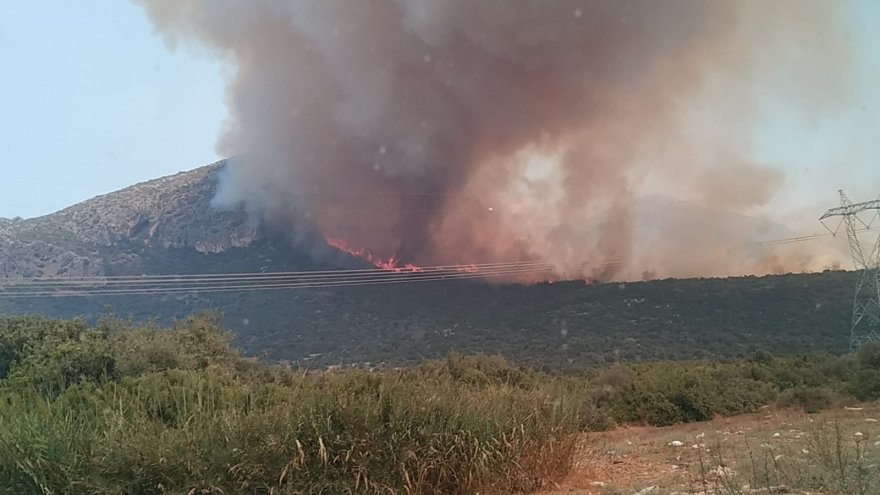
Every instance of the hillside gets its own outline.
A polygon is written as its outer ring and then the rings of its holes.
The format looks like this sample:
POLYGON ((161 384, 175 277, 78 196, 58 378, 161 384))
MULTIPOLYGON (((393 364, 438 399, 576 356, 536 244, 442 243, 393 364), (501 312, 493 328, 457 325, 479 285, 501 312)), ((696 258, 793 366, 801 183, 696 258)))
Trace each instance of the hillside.
POLYGON ((144 272, 139 255, 144 249, 190 248, 199 253, 217 253, 232 247, 248 246, 258 236, 256 228, 248 223, 247 215, 241 211, 229 211, 213 208, 210 203, 216 191, 218 176, 227 162, 221 162, 145 182, 82 202, 55 213, 31 219, 0 219, 0 277, 36 277, 47 276, 108 275, 144 272))
MULTIPOLYGON (((38 313, 64 317, 83 315, 92 321, 108 310, 139 321, 154 319, 166 321, 204 310, 222 311, 226 325, 237 333, 237 343, 249 353, 316 366, 369 362, 399 364, 445 355, 451 351, 499 353, 520 364, 553 369, 575 368, 619 361, 745 356, 761 349, 782 353, 846 351, 853 274, 827 271, 819 274, 717 279, 665 280, 634 283, 586 285, 582 282, 561 282, 525 286, 456 281, 310 290, 229 293, 15 299, 0 299, 0 313, 38 313)), ((210 204, 226 162, 219 163, 148 182, 89 200, 53 214, 33 219, 0 219, 0 278, 91 275, 259 272, 363 267, 367 264, 327 245, 318 237, 293 239, 251 222, 243 210, 219 210, 210 204)), ((644 223, 666 215, 694 215, 688 225, 708 225, 710 217, 663 198, 650 198, 637 208, 644 223)), ((778 225, 741 218, 757 236, 786 234, 778 225)))
MULTIPOLYGON (((846 352, 853 273, 828 272, 820 274, 695 280, 672 280, 586 286, 582 281, 527 286, 486 284, 451 281, 438 283, 212 295, 134 296, 16 300, 1 301, 0 311, 12 313, 42 313, 59 316, 98 315, 109 307, 118 315, 133 316, 136 320, 181 318, 194 311, 214 308, 225 314, 225 324, 237 333, 237 343, 252 354, 316 365, 362 362, 402 364, 445 355, 450 351, 500 353, 516 363, 552 369, 578 368, 620 361, 668 359, 721 358, 750 355, 761 348, 775 353, 846 352)), ((246 254, 256 257, 251 250, 237 250, 221 255, 220 265, 250 264, 246 254)), ((260 245, 257 250, 265 257, 279 251, 260 245)))

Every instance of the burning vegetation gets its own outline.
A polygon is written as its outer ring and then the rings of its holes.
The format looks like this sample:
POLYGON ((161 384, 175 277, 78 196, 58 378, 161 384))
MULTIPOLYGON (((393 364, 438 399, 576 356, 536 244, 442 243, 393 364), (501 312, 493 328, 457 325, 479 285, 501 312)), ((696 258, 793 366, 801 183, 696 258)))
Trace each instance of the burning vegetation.
POLYGON ((838 98, 846 84, 849 49, 836 3, 819 1, 731 2, 569 0, 549 3, 530 0, 443 1, 385 0, 364 3, 344 0, 223 2, 204 0, 139 0, 169 45, 194 42, 228 63, 232 70, 228 88, 230 120, 217 145, 220 154, 248 156, 230 170, 214 202, 221 207, 242 207, 263 221, 294 234, 316 230, 333 245, 387 269, 410 269, 416 265, 525 260, 552 262, 556 278, 597 279, 739 274, 818 269, 828 265, 828 253, 801 255, 795 245, 756 252, 730 247, 755 233, 734 222, 713 219, 696 226, 677 215, 661 215, 648 225, 638 222, 638 198, 659 193, 676 197, 696 207, 750 213, 771 202, 785 179, 781 171, 751 155, 751 125, 760 118, 759 96, 781 94, 807 109, 838 98), (584 260, 625 260, 617 264, 597 267, 584 260), (793 49, 810 57, 792 58, 793 49), (685 235, 656 235, 683 230, 685 235))

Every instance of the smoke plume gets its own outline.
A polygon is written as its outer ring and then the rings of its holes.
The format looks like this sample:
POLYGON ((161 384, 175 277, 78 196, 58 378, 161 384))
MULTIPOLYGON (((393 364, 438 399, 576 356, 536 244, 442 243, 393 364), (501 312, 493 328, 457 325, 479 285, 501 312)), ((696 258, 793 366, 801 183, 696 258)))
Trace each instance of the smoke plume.
POLYGON ((241 205, 270 225, 293 232, 316 228, 323 236, 382 257, 420 264, 461 263, 538 259, 555 263, 561 277, 628 277, 749 273, 820 268, 825 259, 781 256, 779 252, 744 252, 731 256, 731 240, 752 232, 718 218, 690 227, 680 215, 657 215, 647 229, 639 218, 638 197, 659 192, 720 211, 753 212, 765 205, 784 184, 784 175, 769 164, 757 163, 751 153, 751 127, 760 116, 759 97, 768 88, 806 105, 827 105, 839 91, 848 56, 834 2, 802 0, 717 2, 692 0, 251 0, 138 0, 170 45, 192 42, 230 63, 229 122, 217 145, 221 155, 247 155, 228 170, 216 203, 227 206, 241 205), (583 264, 588 260, 621 260, 621 265, 583 264), (686 249, 698 244, 700 255, 686 249))

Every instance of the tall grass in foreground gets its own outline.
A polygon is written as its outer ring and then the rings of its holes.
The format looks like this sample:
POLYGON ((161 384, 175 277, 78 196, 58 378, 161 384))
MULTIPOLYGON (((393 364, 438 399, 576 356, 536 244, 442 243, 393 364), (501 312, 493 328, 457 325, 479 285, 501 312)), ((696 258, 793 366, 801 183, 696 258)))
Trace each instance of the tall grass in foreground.
POLYGON ((452 355, 403 371, 385 369, 372 373, 354 369, 315 374, 246 359, 231 345, 232 335, 223 331, 215 314, 190 317, 166 329, 108 318, 91 327, 83 320, 59 320, 36 317, 0 317, 0 494, 61 493, 131 494, 174 493, 326 493, 488 494, 526 492, 564 475, 570 466, 577 432, 604 429, 616 423, 663 425, 755 411, 772 402, 814 410, 842 401, 880 399, 880 346, 865 347, 856 360, 822 355, 779 358, 756 354, 752 359, 727 362, 653 363, 586 371, 582 375, 559 376, 514 367, 498 357, 452 355))
POLYGON ((0 405, 0 493, 43 493, 154 494, 163 493, 413 493, 512 493, 532 490, 547 480, 562 477, 569 468, 575 446, 574 431, 581 426, 576 393, 553 395, 549 389, 500 383, 476 385, 442 376, 425 377, 425 373, 344 373, 302 377, 268 383, 245 380, 209 370, 194 371, 172 370, 97 384, 71 385, 52 401, 28 386, 2 390, 0 405))

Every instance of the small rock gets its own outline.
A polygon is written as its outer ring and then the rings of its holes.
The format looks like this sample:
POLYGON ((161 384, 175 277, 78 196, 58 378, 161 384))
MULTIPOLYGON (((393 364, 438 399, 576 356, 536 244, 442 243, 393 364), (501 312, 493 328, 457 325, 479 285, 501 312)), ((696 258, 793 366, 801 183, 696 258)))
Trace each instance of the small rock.
POLYGON ((682 442, 678 440, 673 440, 667 445, 675 447, 680 447, 684 445, 683 442, 682 442))
POLYGON ((777 438, 781 437, 781 434, 777 432, 773 434, 773 438, 777 438))
POLYGON ((722 466, 718 466, 711 472, 716 476, 722 478, 729 478, 734 474, 733 470, 728 467, 722 466))

